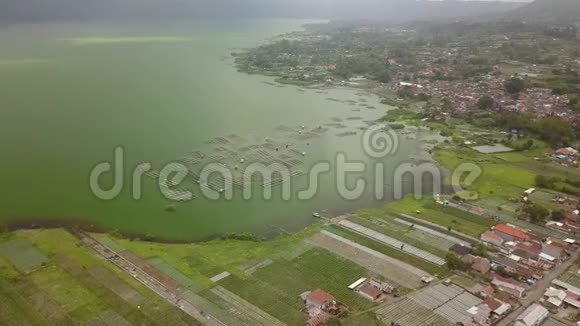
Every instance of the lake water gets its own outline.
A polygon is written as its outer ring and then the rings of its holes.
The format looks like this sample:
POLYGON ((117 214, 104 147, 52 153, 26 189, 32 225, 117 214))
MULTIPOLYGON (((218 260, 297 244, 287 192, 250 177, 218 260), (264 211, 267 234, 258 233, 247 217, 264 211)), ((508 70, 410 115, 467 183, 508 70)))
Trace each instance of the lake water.
MULTIPOLYGON (((378 99, 346 89, 324 90, 305 90, 292 86, 276 87, 271 78, 247 75, 236 71, 230 53, 241 48, 251 47, 272 36, 299 29, 307 21, 293 20, 264 20, 260 21, 178 23, 170 24, 57 24, 0 26, 0 183, 0 221, 4 223, 25 220, 76 219, 113 229, 174 239, 200 239, 224 232, 247 231, 270 235, 276 229, 295 231, 313 222, 312 211, 336 214, 362 207, 381 205, 369 194, 356 201, 343 201, 335 189, 332 172, 320 178, 320 189, 314 199, 285 201, 279 198, 268 200, 257 198, 213 201, 201 198, 176 205, 176 212, 166 211, 169 201, 164 198, 153 180, 145 180, 142 201, 132 200, 129 179, 133 167, 139 162, 150 161, 157 170, 162 164, 192 155, 192 151, 201 150, 208 154, 219 147, 236 149, 269 140, 291 145, 291 150, 308 152, 306 157, 293 157, 306 163, 300 168, 305 171, 315 162, 334 159, 338 152, 344 152, 350 160, 372 162, 361 149, 361 127, 367 126, 362 122, 380 118, 388 108, 378 103, 378 99), (96 163, 113 160, 113 149, 121 145, 126 151, 126 183, 121 194, 113 201, 98 200, 89 189, 89 173, 96 163), (283 133, 279 126, 290 128, 295 134, 303 124, 307 130, 339 121, 347 127, 341 130, 330 126, 321 137, 300 140, 283 133), (206 144, 207 139, 237 134, 242 144, 206 144), (358 132, 357 136, 336 136, 349 131, 358 132)), ((425 144, 401 135, 399 152, 381 161, 392 167, 415 156, 422 155, 425 144)), ((294 178, 293 186, 299 190, 307 185, 307 176, 294 178)), ((188 186, 199 194, 192 181, 188 186)))

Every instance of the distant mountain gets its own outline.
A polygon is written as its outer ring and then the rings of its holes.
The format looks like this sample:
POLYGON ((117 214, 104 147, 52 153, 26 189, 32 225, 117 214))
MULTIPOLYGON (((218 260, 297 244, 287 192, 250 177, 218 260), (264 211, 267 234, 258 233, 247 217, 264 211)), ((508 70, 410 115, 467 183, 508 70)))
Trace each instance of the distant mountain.
POLYGON ((513 18, 530 22, 562 23, 570 23, 580 21, 580 0, 536 0, 534 2, 521 7, 508 14, 506 17, 513 18))

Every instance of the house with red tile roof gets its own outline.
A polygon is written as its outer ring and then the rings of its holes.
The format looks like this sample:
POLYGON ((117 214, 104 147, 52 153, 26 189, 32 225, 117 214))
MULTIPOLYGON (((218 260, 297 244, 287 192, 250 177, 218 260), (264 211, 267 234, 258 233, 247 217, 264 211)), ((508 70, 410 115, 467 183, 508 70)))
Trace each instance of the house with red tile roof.
POLYGON ((578 151, 573 148, 569 147, 567 148, 561 148, 556 151, 556 154, 564 155, 569 156, 574 156, 578 155, 578 151))
POLYGON ((494 229, 494 233, 495 233, 500 236, 503 240, 508 241, 514 241, 518 240, 520 241, 527 240, 529 237, 526 232, 512 226, 505 224, 497 224, 494 229))
POLYGON ((320 289, 315 289, 315 290, 311 292, 306 296, 306 300, 305 300, 307 305, 311 305, 317 307, 321 307, 330 302, 334 301, 335 299, 333 296, 326 292, 320 289))

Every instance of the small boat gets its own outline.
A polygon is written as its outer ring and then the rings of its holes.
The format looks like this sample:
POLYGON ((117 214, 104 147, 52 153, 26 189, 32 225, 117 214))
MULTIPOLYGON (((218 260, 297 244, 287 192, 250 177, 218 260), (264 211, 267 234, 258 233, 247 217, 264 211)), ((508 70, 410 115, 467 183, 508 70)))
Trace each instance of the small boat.
POLYGON ((321 215, 318 213, 316 212, 311 215, 316 218, 321 218, 321 215))

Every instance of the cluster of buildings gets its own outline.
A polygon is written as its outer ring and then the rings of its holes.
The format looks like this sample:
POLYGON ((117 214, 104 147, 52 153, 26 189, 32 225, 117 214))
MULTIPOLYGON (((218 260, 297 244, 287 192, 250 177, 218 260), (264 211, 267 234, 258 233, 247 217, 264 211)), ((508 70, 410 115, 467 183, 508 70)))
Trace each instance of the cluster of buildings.
MULTIPOLYGON (((569 257, 567 250, 576 242, 570 239, 566 240, 552 239, 542 234, 522 229, 512 225, 506 224, 499 224, 490 231, 483 233, 480 237, 480 239, 494 249, 493 257, 490 258, 492 269, 499 271, 503 274, 513 276, 514 281, 522 284, 516 289, 511 289, 513 294, 521 298, 525 290, 525 283, 529 284, 533 284, 542 278, 545 271, 549 270, 569 257), (519 282, 519 280, 523 281, 526 283, 519 282)), ((509 288, 514 288, 510 284, 509 288)))
POLYGON ((558 95, 552 94, 552 89, 534 88, 533 89, 529 89, 515 100, 510 101, 503 106, 504 110, 517 112, 520 113, 531 113, 539 117, 554 116, 568 118, 577 117, 575 112, 571 110, 569 105, 570 99, 567 95, 558 95))
POLYGON ((552 156, 554 162, 566 167, 578 167, 578 157, 579 151, 571 147, 566 148, 561 148, 556 150, 552 156))
MULTIPOLYGON (((483 301, 467 311, 472 317, 465 320, 460 323, 465 326, 481 326, 492 325, 503 318, 517 306, 519 301, 526 296, 532 285, 544 277, 546 271, 550 270, 558 264, 569 258, 569 252, 576 250, 574 240, 570 239, 563 240, 550 238, 544 235, 507 224, 499 224, 489 231, 482 234, 480 238, 491 250, 488 258, 479 257, 472 254, 472 248, 459 245, 453 246, 450 250, 456 253, 464 263, 469 264, 473 270, 491 279, 490 285, 478 284, 478 289, 474 290, 483 301)), ((515 325, 520 326, 532 326, 539 325, 548 317, 549 313, 570 307, 574 309, 580 308, 580 290, 569 284, 559 280, 554 280, 551 287, 547 289, 542 300, 543 306, 539 304, 534 304, 518 316, 515 325)))
POLYGON ((515 322, 515 326, 535 326, 540 325, 543 321, 547 319, 549 315, 549 311, 545 308, 539 304, 534 304, 529 307, 521 314, 517 318, 515 322))
POLYGON ((419 79, 417 83, 397 82, 393 85, 397 89, 410 85, 421 85, 421 87, 412 87, 415 92, 423 92, 433 97, 444 98, 449 101, 451 112, 460 114, 481 112, 478 103, 483 96, 489 96, 494 99, 495 103, 491 110, 503 112, 531 113, 538 117, 556 116, 569 119, 573 121, 580 121, 580 114, 572 110, 569 105, 570 99, 567 95, 554 95, 551 89, 535 88, 527 89, 517 97, 506 92, 504 85, 506 81, 506 77, 500 74, 489 74, 482 77, 482 81, 477 82, 466 80, 441 80, 419 79))
POLYGON ((424 81, 430 95, 441 98, 446 98, 449 102, 452 110, 456 113, 464 113, 478 111, 478 102, 481 97, 488 95, 495 99, 498 107, 502 104, 504 91, 503 83, 506 80, 500 76, 489 75, 485 77, 485 82, 474 82, 461 80, 455 81, 424 81))
POLYGON ((500 320, 508 314, 513 308, 517 301, 513 297, 506 293, 494 290, 492 287, 488 287, 485 292, 480 294, 485 298, 481 303, 476 306, 471 307, 467 312, 470 316, 460 323, 464 326, 486 326, 494 324, 496 321, 500 320))
POLYGON ((575 308, 580 308, 580 291, 576 288, 564 282, 558 280, 554 280, 551 287, 546 290, 544 294, 544 302, 551 308, 557 310, 566 306, 571 306, 575 308))
POLYGON ((576 236, 580 235, 580 198, 574 197, 575 196, 564 197, 557 195, 551 200, 560 205, 565 212, 565 218, 560 221, 550 221, 546 223, 546 227, 572 236, 576 236))

